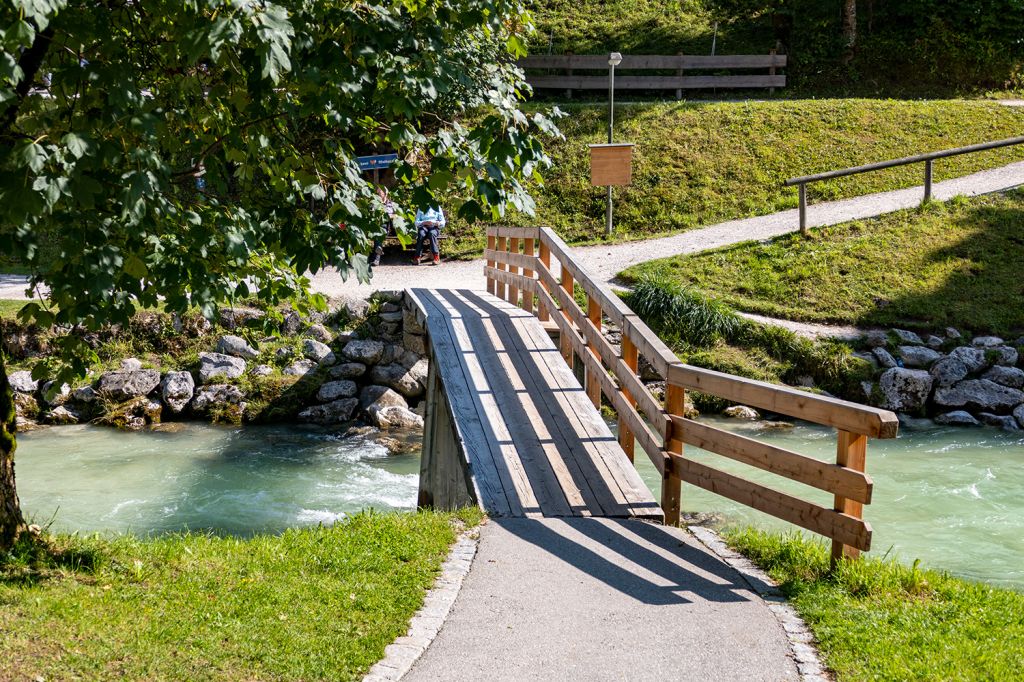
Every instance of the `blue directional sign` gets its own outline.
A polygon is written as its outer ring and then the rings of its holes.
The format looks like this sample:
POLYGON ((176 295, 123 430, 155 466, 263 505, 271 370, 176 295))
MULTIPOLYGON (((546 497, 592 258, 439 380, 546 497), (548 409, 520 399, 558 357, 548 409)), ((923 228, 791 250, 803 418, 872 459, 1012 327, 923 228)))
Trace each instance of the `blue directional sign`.
POLYGON ((376 170, 388 168, 397 161, 398 155, 394 153, 388 154, 356 157, 361 171, 376 170))

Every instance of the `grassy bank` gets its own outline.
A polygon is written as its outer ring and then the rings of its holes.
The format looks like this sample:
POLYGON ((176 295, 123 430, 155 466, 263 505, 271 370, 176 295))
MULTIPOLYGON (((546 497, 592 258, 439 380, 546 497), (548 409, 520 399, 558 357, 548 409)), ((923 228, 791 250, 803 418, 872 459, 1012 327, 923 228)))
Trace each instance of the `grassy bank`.
POLYGON ((1020 230, 1024 213, 1024 193, 1017 191, 1002 195, 963 199, 813 231, 810 240, 792 234, 764 244, 746 243, 702 254, 654 261, 626 270, 627 279, 655 275, 689 285, 738 309, 787 319, 940 330, 946 326, 1010 335, 1024 331, 1024 311, 1019 304, 1024 296, 1024 233, 1020 230))
POLYGON ((826 545, 808 541, 796 535, 786 537, 752 530, 726 532, 728 543, 751 559, 782 585, 782 590, 815 634, 825 663, 836 673, 838 680, 1002 680, 1021 679, 1024 661, 1024 594, 955 578, 945 574, 872 558, 842 564, 836 572, 830 572, 826 545))
POLYGON ((0 299, 0 318, 16 319, 17 313, 27 302, 22 300, 18 300, 0 299))
POLYGON ((458 513, 362 514, 333 527, 289 531, 279 536, 261 536, 250 539, 220 538, 194 534, 146 539, 60 536, 52 540, 54 551, 35 561, 24 551, 0 565, 0 679, 177 679, 186 680, 323 679, 356 680, 381 657, 385 646, 406 631, 408 620, 417 609, 456 536, 456 523, 478 523, 476 511, 458 513))
MULTIPOLYGON (((989 102, 971 101, 805 100, 782 102, 742 102, 703 104, 649 104, 616 107, 616 140, 636 142, 632 185, 615 189, 616 240, 637 239, 683 231, 728 220, 772 213, 797 206, 797 189, 782 187, 782 182, 790 177, 1018 135, 1024 120, 1024 111, 989 102)), ((537 218, 513 216, 506 223, 550 225, 572 243, 604 240, 605 189, 590 186, 588 144, 606 141, 606 109, 602 106, 573 105, 559 124, 567 139, 549 145, 555 166, 545 173, 545 186, 536 192, 537 218)), ((922 184, 922 170, 917 165, 813 184, 808 190, 811 202, 842 198, 922 184)), ((1024 148, 1011 148, 943 160, 934 166, 937 181, 1024 159, 1024 148)), ((478 228, 453 225, 451 232, 471 241, 478 233, 478 228)))

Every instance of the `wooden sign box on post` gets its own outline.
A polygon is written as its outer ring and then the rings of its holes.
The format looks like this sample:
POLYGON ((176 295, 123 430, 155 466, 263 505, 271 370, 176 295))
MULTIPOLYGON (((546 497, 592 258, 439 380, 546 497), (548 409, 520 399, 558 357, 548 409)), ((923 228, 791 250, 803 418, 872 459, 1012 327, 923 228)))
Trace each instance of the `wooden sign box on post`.
POLYGON ((596 186, 625 186, 630 184, 633 147, 634 143, 613 143, 609 144, 589 144, 591 161, 591 185, 596 186))

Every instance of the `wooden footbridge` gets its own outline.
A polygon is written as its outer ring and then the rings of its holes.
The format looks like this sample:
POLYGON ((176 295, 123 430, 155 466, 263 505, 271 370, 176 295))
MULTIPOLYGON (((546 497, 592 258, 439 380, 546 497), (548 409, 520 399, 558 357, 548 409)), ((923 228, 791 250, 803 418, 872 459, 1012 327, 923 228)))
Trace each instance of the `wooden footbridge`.
POLYGON ((487 237, 487 292, 414 288, 407 293, 429 340, 430 367, 419 504, 447 509, 475 503, 497 516, 587 516, 634 517, 679 523, 681 486, 684 481, 833 539, 834 558, 870 549, 871 527, 862 517, 862 507, 871 501, 872 481, 865 471, 867 438, 895 438, 898 423, 893 413, 806 392, 685 365, 615 294, 586 273, 560 238, 547 228, 490 228, 487 237), (685 391, 692 390, 837 429, 837 461, 825 462, 684 417, 685 391), (708 452, 826 491, 832 496, 832 505, 817 504, 708 465, 708 452), (656 500, 632 464, 635 450, 645 452, 661 476, 660 499, 656 500), (640 357, 665 381, 664 401, 654 396, 637 375, 640 357), (600 409, 614 411, 618 436, 609 428, 600 409), (696 458, 683 454, 686 443, 707 452, 696 458), (602 331, 613 328, 622 342, 614 345, 602 331))

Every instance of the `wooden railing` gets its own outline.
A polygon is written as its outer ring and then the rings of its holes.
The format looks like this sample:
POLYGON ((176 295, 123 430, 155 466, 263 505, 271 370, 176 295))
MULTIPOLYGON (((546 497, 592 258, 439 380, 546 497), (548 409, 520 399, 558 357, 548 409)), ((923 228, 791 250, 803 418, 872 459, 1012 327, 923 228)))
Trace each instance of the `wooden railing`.
POLYGON ((549 228, 488 228, 485 271, 488 292, 525 309, 557 327, 563 358, 572 366, 578 357, 582 365, 586 392, 597 408, 605 398, 618 415, 620 443, 631 461, 636 444, 645 452, 662 476, 661 503, 668 523, 679 523, 681 485, 684 481, 832 539, 833 560, 870 549, 872 529, 862 517, 862 506, 871 502, 873 483, 865 471, 867 438, 895 438, 899 424, 893 413, 803 391, 685 365, 614 292, 596 280, 574 261, 567 245, 549 228), (684 417, 685 391, 692 390, 837 429, 837 457, 834 465, 684 417), (831 509, 712 467, 683 455, 686 444, 833 494, 831 509), (640 355, 667 384, 664 403, 651 394, 637 373, 640 355), (615 348, 601 331, 604 324, 613 325, 621 331, 621 345, 615 348), (577 283, 586 299, 586 306, 576 304, 577 283))
MULTIPOLYGON (((786 76, 778 73, 777 69, 786 67, 787 57, 774 51, 765 55, 622 55, 622 61, 616 68, 615 89, 640 90, 676 90, 676 98, 681 99, 683 89, 742 88, 769 88, 771 92, 786 85, 786 76), (692 75, 693 71, 766 69, 766 74, 692 75), (668 72, 673 75, 617 75, 623 71, 641 71, 645 70, 668 72)), ((608 71, 608 54, 602 55, 534 55, 520 59, 517 64, 527 70, 527 81, 535 89, 565 89, 567 97, 571 98, 573 89, 603 90, 608 88, 608 75, 578 75, 578 71, 608 71), (536 74, 535 70, 555 70, 565 72, 561 74, 536 74)))

